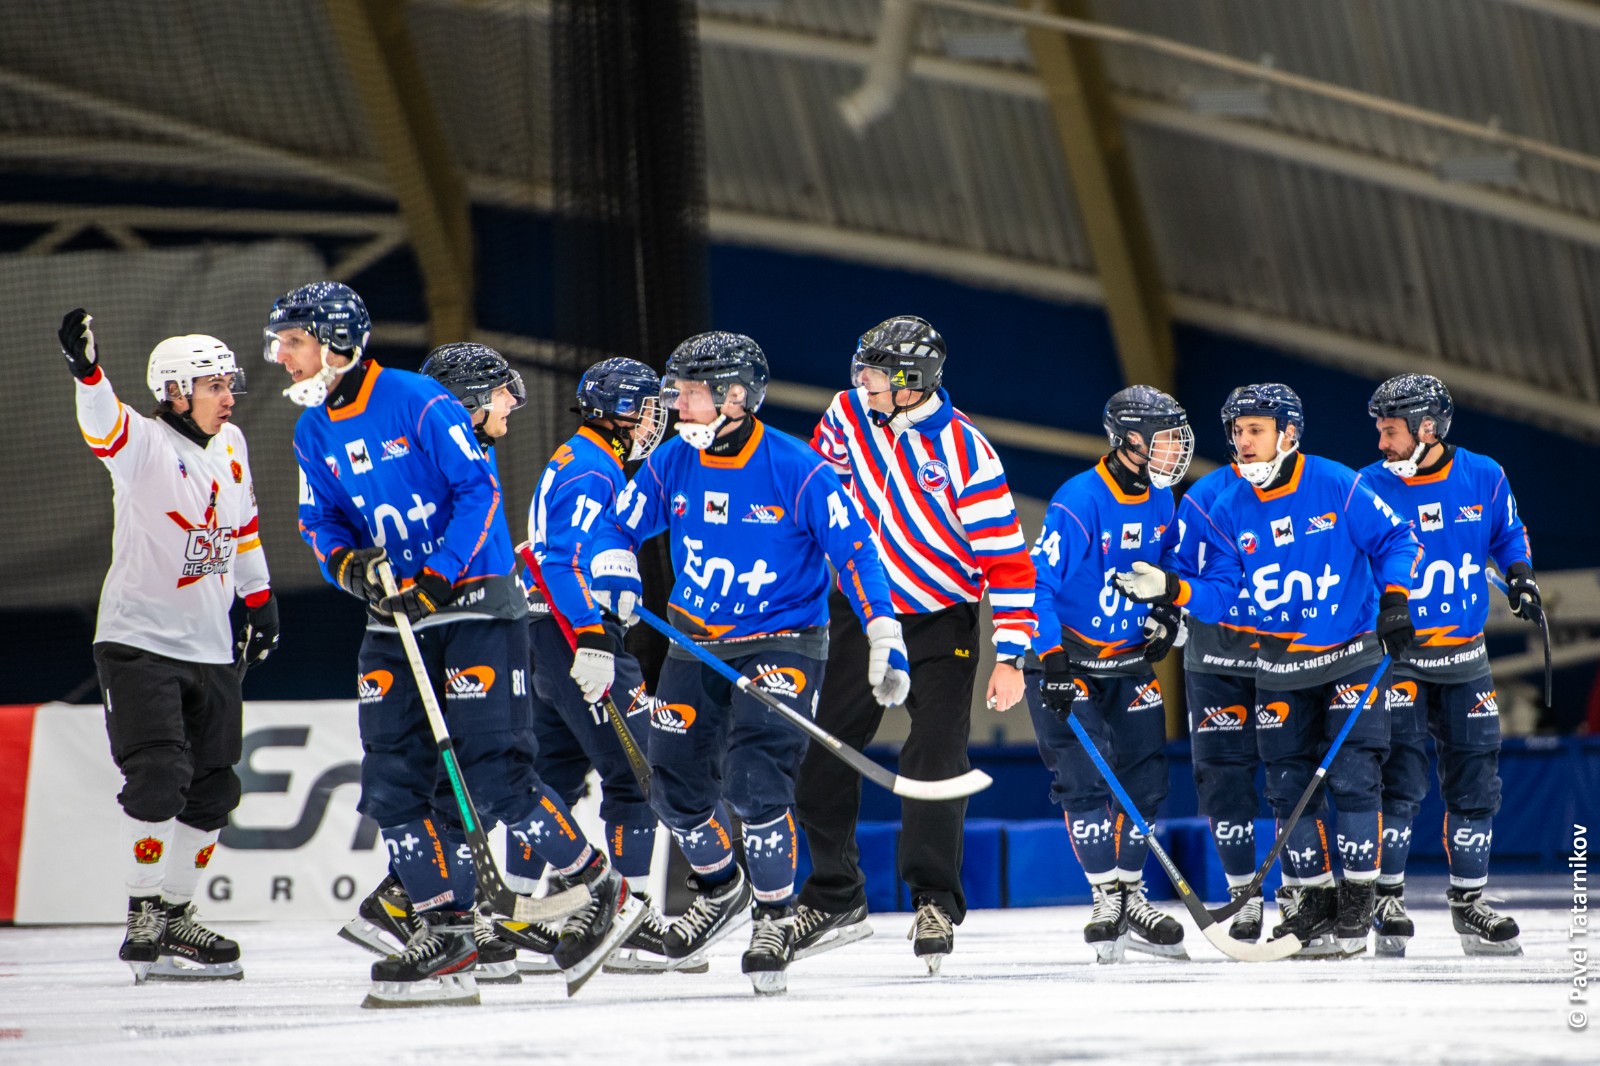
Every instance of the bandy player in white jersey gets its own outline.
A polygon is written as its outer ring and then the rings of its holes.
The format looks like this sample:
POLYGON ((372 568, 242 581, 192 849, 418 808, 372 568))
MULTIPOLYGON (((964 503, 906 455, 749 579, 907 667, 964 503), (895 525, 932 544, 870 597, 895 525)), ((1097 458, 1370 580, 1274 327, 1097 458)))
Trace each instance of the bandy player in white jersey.
POLYGON ((126 782, 118 798, 125 813, 123 861, 129 896, 126 936, 118 955, 132 966, 137 983, 149 977, 192 979, 243 978, 238 945, 198 924, 192 900, 219 835, 242 792, 233 768, 241 757, 242 672, 278 645, 278 614, 258 530, 258 516, 244 436, 230 421, 235 397, 244 383, 233 352, 212 336, 168 337, 151 352, 146 381, 158 404, 152 417, 140 416, 120 401, 99 365, 90 315, 77 308, 64 317, 58 338, 74 378, 78 421, 85 441, 110 472, 114 489, 113 557, 99 604, 94 650, 112 755, 126 782), (230 631, 229 612, 236 594, 247 602, 248 622, 237 635, 230 631))

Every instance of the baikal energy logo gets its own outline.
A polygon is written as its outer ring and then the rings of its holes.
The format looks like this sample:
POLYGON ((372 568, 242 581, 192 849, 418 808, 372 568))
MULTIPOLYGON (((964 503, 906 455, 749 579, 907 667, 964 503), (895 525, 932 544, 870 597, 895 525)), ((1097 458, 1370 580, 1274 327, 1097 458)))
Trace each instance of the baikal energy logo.
POLYGON ((358 678, 358 699, 361 704, 369 704, 381 701, 391 688, 395 679, 390 671, 380 669, 365 674, 358 678))
POLYGON ((1258 729, 1278 728, 1283 726, 1290 712, 1290 705, 1285 701, 1274 701, 1258 707, 1256 711, 1256 721, 1258 729))
POLYGON ((485 665, 475 665, 447 674, 445 681, 447 699, 485 699, 495 684, 496 674, 492 668, 485 665))
POLYGON ((653 727, 671 733, 682 735, 687 733, 696 719, 696 710, 689 704, 671 704, 658 702, 651 712, 651 722, 653 727))
POLYGON ((1414 707, 1418 694, 1418 687, 1416 682, 1411 680, 1401 680, 1393 684, 1388 690, 1385 698, 1386 706, 1391 709, 1401 709, 1414 707))
POLYGON ((1468 711, 1466 717, 1471 718, 1498 717, 1497 690, 1491 690, 1487 692, 1478 691, 1474 693, 1476 702, 1468 711))
POLYGON ((1245 706, 1237 704, 1223 707, 1205 707, 1194 732, 1238 732, 1243 730, 1249 712, 1245 706))
POLYGON ((1161 708, 1163 704, 1159 680, 1154 680, 1137 691, 1127 708, 1131 712, 1161 708))
POLYGON ((780 667, 758 664, 753 682, 770 695, 781 698, 798 698, 807 688, 807 678, 801 670, 791 667, 780 667))

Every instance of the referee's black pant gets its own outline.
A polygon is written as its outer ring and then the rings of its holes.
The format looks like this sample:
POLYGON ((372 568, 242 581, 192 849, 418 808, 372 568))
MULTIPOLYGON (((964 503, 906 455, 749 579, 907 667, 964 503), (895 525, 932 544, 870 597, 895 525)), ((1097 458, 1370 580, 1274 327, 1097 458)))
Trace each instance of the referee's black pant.
MULTIPOLYGON (((911 669, 911 692, 906 705, 911 729, 900 756, 898 773, 909 778, 940 779, 967 772, 971 704, 979 659, 979 616, 977 604, 961 604, 931 613, 900 615, 911 669)), ((860 811, 861 777, 820 745, 812 744, 800 768, 796 797, 797 817, 806 835, 813 869, 798 898, 802 904, 832 912, 846 911, 865 903, 865 878, 860 868, 855 830, 860 811)), ((965 918, 966 902, 960 879, 966 800, 945 801, 902 800, 902 825, 897 860, 899 875, 909 885, 914 905, 929 898, 959 923, 965 918)), ((835 589, 830 596, 830 650, 815 721, 847 745, 860 751, 873 739, 884 714, 867 681, 869 643, 847 600, 835 589)))

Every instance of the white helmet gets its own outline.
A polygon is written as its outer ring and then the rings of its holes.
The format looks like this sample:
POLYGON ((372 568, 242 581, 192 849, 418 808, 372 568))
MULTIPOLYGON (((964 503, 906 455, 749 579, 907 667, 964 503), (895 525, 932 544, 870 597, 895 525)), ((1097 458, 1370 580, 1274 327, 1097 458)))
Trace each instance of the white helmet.
POLYGON ((233 375, 232 392, 244 392, 244 374, 238 367, 235 353, 221 341, 209 335, 192 334, 167 338, 159 343, 150 354, 147 371, 147 384, 158 402, 168 400, 166 384, 176 383, 182 395, 188 398, 191 394, 194 379, 223 374, 233 375))

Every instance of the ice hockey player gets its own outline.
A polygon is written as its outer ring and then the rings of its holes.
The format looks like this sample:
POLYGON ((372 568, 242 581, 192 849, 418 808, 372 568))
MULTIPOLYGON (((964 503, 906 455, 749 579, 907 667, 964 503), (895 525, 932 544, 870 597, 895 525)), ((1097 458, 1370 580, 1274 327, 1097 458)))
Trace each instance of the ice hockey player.
POLYGON ((1499 710, 1483 636, 1490 595, 1485 565, 1491 559, 1504 573, 1513 614, 1537 622, 1544 608, 1532 568, 1529 541, 1504 471, 1494 460, 1447 442, 1454 406, 1444 382, 1428 374, 1404 374, 1386 380, 1373 395, 1367 411, 1376 421, 1382 459, 1361 472, 1410 525, 1426 551, 1427 564, 1410 600, 1419 642, 1397 659, 1389 700, 1391 719, 1390 751, 1383 769, 1384 841, 1374 926, 1378 956, 1402 956, 1415 927, 1404 904, 1404 876, 1415 817, 1429 786, 1425 737, 1432 734, 1438 753, 1441 790, 1446 809, 1443 836, 1450 866, 1448 900, 1455 930, 1467 955, 1521 955, 1516 920, 1493 911, 1485 894, 1493 827, 1501 792, 1497 768, 1501 737, 1499 710))
POLYGON ((589 888, 591 904, 566 922, 556 957, 574 991, 643 916, 621 877, 577 829, 563 801, 541 785, 532 765, 526 599, 512 572, 513 555, 492 456, 485 456, 464 407, 442 385, 422 375, 383 367, 366 357, 371 321, 361 297, 342 284, 322 281, 289 292, 275 302, 268 318, 266 356, 291 375, 290 399, 307 408, 296 425, 295 446, 302 479, 299 525, 329 581, 369 605, 368 623, 358 660, 363 761, 360 809, 380 825, 395 873, 424 924, 402 953, 374 963, 370 1007, 477 1001, 474 870, 461 827, 435 814, 438 755, 394 620, 402 612, 415 630, 430 683, 439 692, 463 776, 485 822, 502 821, 513 835, 521 833, 561 876, 589 888), (377 569, 391 563, 403 587, 386 596, 377 569))
POLYGON ((245 380, 232 351, 217 338, 200 334, 171 337, 158 344, 149 356, 146 383, 157 402, 153 417, 143 417, 122 404, 100 365, 91 314, 78 308, 65 314, 59 332, 60 346, 74 377, 78 423, 88 445, 109 471, 114 488, 112 558, 100 601, 93 649, 113 759, 123 775, 123 864, 129 896, 125 938, 119 952, 139 983, 149 978, 196 979, 243 978, 238 944, 199 924, 192 899, 242 787, 232 767, 242 758, 242 675, 277 647, 280 623, 259 534, 256 500, 244 434, 230 421, 245 380), (236 596, 245 599, 248 622, 236 636, 230 632, 229 610, 236 596))
POLYGON ((1035 604, 1040 629, 1032 644, 1042 668, 1027 696, 1041 755, 1054 776, 1051 796, 1063 809, 1075 853, 1091 886, 1095 905, 1084 935, 1100 963, 1121 962, 1127 948, 1162 957, 1186 959, 1181 924, 1148 903, 1142 878, 1149 843, 1113 799, 1107 783, 1066 722, 1074 713, 1142 813, 1154 811, 1167 792, 1165 709, 1153 665, 1165 657, 1178 637, 1182 613, 1175 607, 1146 608, 1124 598, 1111 584, 1111 574, 1134 563, 1169 559, 1174 542, 1172 485, 1181 480, 1193 456, 1193 435, 1184 410, 1168 395, 1150 386, 1134 385, 1115 393, 1104 406, 1103 421, 1112 449, 1090 469, 1066 481, 1052 498, 1032 553, 1037 573, 1035 604))
MULTIPOLYGON (((1231 893, 1236 899, 1253 879, 1256 866, 1254 819, 1261 803, 1254 783, 1259 760, 1256 737, 1256 611, 1250 595, 1242 589, 1222 620, 1213 624, 1187 618, 1183 665, 1194 774, 1201 815, 1206 815, 1231 893)), ((1172 562, 1180 575, 1199 574, 1217 549, 1206 540, 1211 530, 1210 512, 1219 494, 1239 478, 1238 465, 1233 463, 1203 475, 1189 486, 1177 507, 1178 542, 1172 562)), ((1238 940, 1259 941, 1263 923, 1262 900, 1258 893, 1252 894, 1230 924, 1229 934, 1238 940)))
MULTIPOLYGON (((625 621, 642 592, 634 553, 640 544, 664 529, 669 534, 677 582, 669 600, 671 620, 716 656, 801 712, 814 714, 826 658, 828 562, 834 565, 871 642, 866 669, 876 697, 885 707, 903 703, 910 685, 905 650, 871 532, 838 477, 805 443, 768 427, 756 418, 769 379, 766 357, 755 341, 737 333, 710 332, 687 339, 670 356, 662 381, 662 400, 678 412, 677 437, 660 446, 625 488, 616 505, 617 522, 596 534, 590 584, 601 603, 625 621)), ((661 672, 649 741, 653 806, 688 858, 695 899, 665 935, 666 954, 678 959, 703 950, 726 932, 754 894, 752 937, 740 964, 760 995, 783 992, 795 937, 796 836, 793 814, 794 782, 808 739, 688 654, 673 648, 661 672), (729 810, 741 819, 748 879, 734 859, 729 810)), ((590 686, 605 687, 604 663, 596 660, 587 670, 590 686)))
MULTIPOLYGON (((539 744, 538 768, 542 779, 571 805, 584 792, 587 773, 596 769, 601 783, 600 811, 611 860, 646 907, 645 921, 605 966, 616 972, 705 971, 704 957, 666 958, 667 921, 650 905, 645 892, 658 822, 602 701, 609 698, 642 749, 646 745, 653 698, 648 694, 637 659, 622 646, 623 627, 603 616, 587 584, 595 531, 616 521, 614 502, 628 481, 622 464, 645 460, 662 440, 668 419, 660 401, 660 376, 641 361, 617 357, 598 362, 585 372, 577 386, 575 411, 583 421, 577 432, 557 449, 544 470, 529 510, 530 569, 536 585, 530 594, 535 727, 539 744)), ((501 926, 529 950, 539 950, 541 929, 501 926)))
POLYGON ((1223 416, 1241 476, 1212 503, 1207 565, 1188 579, 1141 561, 1116 576, 1117 588, 1135 601, 1179 605, 1204 622, 1221 622, 1243 587, 1251 590, 1258 614, 1257 738, 1267 770, 1268 799, 1278 819, 1288 819, 1347 714, 1361 714, 1332 761, 1326 783, 1338 807, 1337 838, 1344 878, 1336 887, 1330 858, 1316 820, 1326 805, 1320 794, 1291 832, 1285 852, 1285 887, 1279 897, 1282 919, 1272 936, 1295 935, 1308 956, 1364 953, 1370 928, 1381 843, 1381 764, 1387 750, 1388 712, 1381 695, 1361 712, 1371 674, 1385 652, 1396 655, 1415 640, 1407 599, 1422 551, 1409 529, 1359 474, 1337 463, 1301 452, 1305 412, 1297 394, 1281 383, 1236 388, 1224 403, 1223 416))
MULTIPOLYGON (((941 335, 924 319, 904 314, 879 323, 860 338, 851 366, 851 390, 837 394, 813 433, 812 445, 844 479, 876 535, 894 609, 910 653, 912 692, 905 705, 911 727, 899 757, 899 773, 934 780, 969 770, 970 707, 979 664, 979 600, 986 591, 994 611, 996 664, 987 683, 988 706, 1004 711, 1023 697, 1022 660, 1033 634, 1033 569, 1001 463, 984 435, 955 407, 941 383, 947 348, 941 335)), ((799 895, 795 957, 802 958, 871 935, 856 836, 861 799, 860 775, 822 748, 813 746, 800 766, 796 811, 812 857, 812 871, 799 895)), ((960 878, 966 799, 938 802, 903 800, 897 863, 916 912, 908 940, 933 973, 954 946, 954 927, 965 919, 966 901, 960 878)), ((871 645, 845 594, 836 587, 829 596, 829 661, 818 709, 818 724, 858 751, 871 743, 885 712, 863 679, 871 645)))

